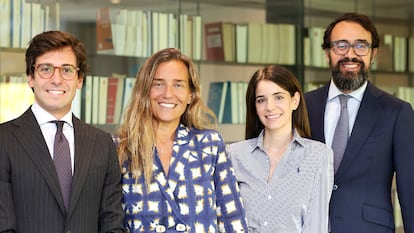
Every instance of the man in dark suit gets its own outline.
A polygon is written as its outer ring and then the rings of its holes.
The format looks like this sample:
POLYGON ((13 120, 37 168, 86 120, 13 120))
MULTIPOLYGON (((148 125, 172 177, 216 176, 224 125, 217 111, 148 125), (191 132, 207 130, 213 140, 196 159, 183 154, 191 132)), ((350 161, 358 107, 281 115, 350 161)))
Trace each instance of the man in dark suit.
POLYGON ((340 152, 334 155, 338 156, 337 169, 335 173, 333 192, 330 203, 330 227, 332 233, 388 233, 395 232, 391 190, 393 176, 396 175, 397 189, 403 218, 405 233, 414 233, 414 225, 414 113, 410 104, 394 97, 377 88, 367 80, 370 66, 374 60, 379 46, 379 37, 376 29, 367 16, 355 13, 346 13, 330 24, 326 30, 322 47, 325 51, 332 75, 330 83, 319 89, 306 93, 305 98, 307 104, 313 138, 325 142, 331 147, 334 140, 335 129, 341 113, 339 95, 343 94, 347 95, 348 127, 343 127, 349 130, 347 143, 341 160, 340 152))
MULTIPOLYGON (((77 89, 80 89, 87 69, 85 48, 81 42, 70 34, 58 31, 48 31, 35 36, 31 41, 26 53, 26 71, 28 82, 34 93, 35 103, 18 118, 0 125, 0 232, 37 233, 63 233, 123 232, 123 212, 121 204, 122 193, 120 185, 121 176, 115 146, 110 135, 84 123, 74 116, 71 111, 71 105, 77 89), (59 136, 65 145, 54 142, 58 126, 57 121, 63 121, 63 135, 59 136), (65 156, 68 162, 63 165, 55 161, 58 156, 65 156), (65 167, 69 175, 61 175, 59 166, 65 167), (65 148, 55 151, 56 148, 65 148)), ((18 92, 15 96, 9 96, 18 100, 18 92)))

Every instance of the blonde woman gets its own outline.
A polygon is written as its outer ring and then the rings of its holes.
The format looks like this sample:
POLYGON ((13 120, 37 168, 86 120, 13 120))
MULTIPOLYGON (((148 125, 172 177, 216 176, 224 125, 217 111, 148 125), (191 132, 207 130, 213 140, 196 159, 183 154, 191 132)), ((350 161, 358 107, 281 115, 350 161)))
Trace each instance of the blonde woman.
POLYGON ((123 124, 120 128, 118 153, 123 171, 122 183, 124 196, 123 204, 126 215, 125 226, 130 232, 240 232, 247 231, 245 216, 236 180, 228 157, 225 151, 225 145, 219 133, 208 128, 215 118, 212 113, 201 100, 198 77, 193 62, 177 49, 169 48, 157 52, 144 63, 137 75, 130 102, 125 112, 123 124))

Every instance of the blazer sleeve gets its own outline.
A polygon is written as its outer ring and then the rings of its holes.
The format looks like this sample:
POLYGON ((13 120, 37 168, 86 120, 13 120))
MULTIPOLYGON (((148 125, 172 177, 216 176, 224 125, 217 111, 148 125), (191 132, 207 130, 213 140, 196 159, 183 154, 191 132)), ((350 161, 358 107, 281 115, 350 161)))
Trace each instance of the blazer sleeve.
MULTIPOLYGON (((16 226, 16 220, 13 198, 12 194, 11 175, 10 161, 8 158, 9 155, 4 146, 0 146, 0 233, 10 233, 15 232, 16 226)), ((5 135, 0 131, 0 142, 4 142, 6 137, 2 137, 5 135)))
POLYGON ((414 233, 414 191, 414 145, 413 141, 414 135, 414 113, 412 108, 408 103, 404 103, 400 109, 397 119, 395 122, 394 143, 393 149, 396 174, 397 191, 401 208, 403 218, 404 228, 406 233, 414 233))
POLYGON ((121 203, 122 196, 121 185, 121 174, 116 151, 116 147, 111 137, 109 136, 105 138, 106 142, 107 140, 109 161, 107 166, 107 173, 105 178, 104 185, 102 192, 102 196, 100 212, 99 223, 100 228, 99 232, 110 232, 112 233, 125 232, 123 225, 124 213, 121 203))

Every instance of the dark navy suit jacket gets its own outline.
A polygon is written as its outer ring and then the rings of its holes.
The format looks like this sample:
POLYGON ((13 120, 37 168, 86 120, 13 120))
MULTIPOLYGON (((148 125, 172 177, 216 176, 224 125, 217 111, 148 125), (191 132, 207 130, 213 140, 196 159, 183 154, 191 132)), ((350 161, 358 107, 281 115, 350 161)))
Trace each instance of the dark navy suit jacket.
MULTIPOLYGON (((330 203, 330 219, 332 233, 390 233, 395 231, 391 193, 392 180, 395 171, 400 203, 404 221, 405 233, 414 233, 414 113, 411 105, 382 91, 369 82, 363 97, 340 167, 335 175, 333 191, 330 203)), ((324 129, 324 116, 329 84, 319 89, 306 93, 305 97, 310 119, 312 138, 325 142, 324 129)))
POLYGON ((31 110, 29 108, 23 115, 16 119, 0 125, 0 232, 37 233, 70 233, 124 232, 122 224, 124 215, 121 203, 122 194, 120 184, 121 175, 116 154, 116 148, 109 134, 88 125, 73 116, 73 121, 75 141, 75 162, 70 205, 67 211, 65 209, 54 164, 39 126, 31 110))

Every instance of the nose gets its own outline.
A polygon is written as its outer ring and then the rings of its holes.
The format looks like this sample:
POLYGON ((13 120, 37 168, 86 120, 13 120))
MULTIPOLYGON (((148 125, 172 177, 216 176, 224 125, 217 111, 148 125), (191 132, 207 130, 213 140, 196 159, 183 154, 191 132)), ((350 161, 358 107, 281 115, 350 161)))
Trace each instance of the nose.
POLYGON ((352 45, 348 50, 346 54, 345 55, 345 56, 352 57, 357 57, 357 55, 354 50, 354 48, 352 45))
POLYGON ((53 71, 53 73, 51 77, 52 80, 53 78, 53 81, 57 81, 61 82, 63 79, 63 78, 60 71, 60 67, 55 67, 53 71), (58 70, 59 68, 59 72, 58 70))
POLYGON ((173 95, 173 87, 170 85, 166 85, 165 88, 164 95, 167 97, 169 97, 173 95))
POLYGON ((267 110, 271 110, 275 107, 276 103, 277 102, 273 99, 275 98, 269 98, 267 102, 266 100, 266 108, 267 110))

